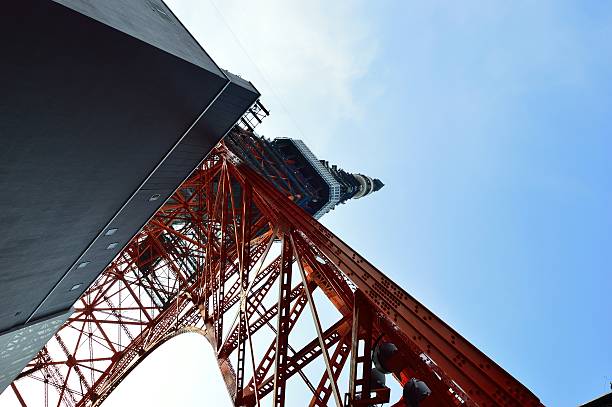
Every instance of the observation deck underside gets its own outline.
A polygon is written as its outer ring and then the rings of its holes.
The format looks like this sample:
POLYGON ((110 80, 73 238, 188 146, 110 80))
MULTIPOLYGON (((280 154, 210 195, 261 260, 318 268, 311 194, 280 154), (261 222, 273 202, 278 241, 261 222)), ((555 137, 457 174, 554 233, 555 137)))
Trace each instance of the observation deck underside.
POLYGON ((3 79, 0 95, 0 170, 2 235, 0 239, 0 392, 4 389, 71 313, 70 308, 112 260, 259 96, 252 84, 221 70, 189 34, 162 1, 70 1, 32 0, 4 3, 0 26, 3 53, 0 74, 3 79))

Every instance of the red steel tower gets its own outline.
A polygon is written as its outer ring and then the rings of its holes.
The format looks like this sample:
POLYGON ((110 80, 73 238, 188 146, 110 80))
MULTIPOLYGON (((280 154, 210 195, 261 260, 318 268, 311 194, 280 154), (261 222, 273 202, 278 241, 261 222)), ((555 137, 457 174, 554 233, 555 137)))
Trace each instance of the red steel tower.
POLYGON ((541 406, 535 395, 324 226, 316 219, 347 199, 359 199, 383 187, 382 182, 362 174, 352 174, 318 160, 301 142, 289 139, 267 140, 256 135, 253 128, 267 113, 253 84, 219 68, 182 26, 162 0, 95 2, 87 0, 37 0, 7 4, 0 32, 6 40, 0 72, 6 83, 0 95, 0 132, 3 143, 0 162, 1 203, 3 232, 0 244, 0 392, 8 385, 21 406, 98 406, 139 363, 167 340, 186 332, 200 333, 209 341, 235 406, 275 405, 367 406, 394 401, 397 405, 452 406, 541 406), (402 400, 386 386, 394 379, 404 388, 402 400), (292 393, 301 385, 310 397, 301 401, 292 393))
MULTIPOLYGON (((44 405, 99 406, 119 383, 148 355, 167 340, 186 332, 198 332, 207 338, 215 352, 227 388, 236 406, 296 405, 288 400, 292 382, 301 382, 311 391, 309 406, 345 405, 366 406, 388 402, 391 394, 384 377, 392 377, 404 386, 404 397, 397 405, 407 405, 421 396, 418 391, 424 382, 430 394, 421 405, 442 406, 540 406, 539 400, 529 390, 321 224, 295 202, 300 199, 281 160, 271 158, 264 145, 248 126, 235 127, 225 142, 221 142, 122 251, 75 305, 74 313, 10 386, 23 406, 44 405), (334 321, 318 312, 323 305, 333 310, 334 321), (312 337, 303 342, 304 333, 312 337)), ((261 105, 256 105, 244 120, 263 115, 261 105)))

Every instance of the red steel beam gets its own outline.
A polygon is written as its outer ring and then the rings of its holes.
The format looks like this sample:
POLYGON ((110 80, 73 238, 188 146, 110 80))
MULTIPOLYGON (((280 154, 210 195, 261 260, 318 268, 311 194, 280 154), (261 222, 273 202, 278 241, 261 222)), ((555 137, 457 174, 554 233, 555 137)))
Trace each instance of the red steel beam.
MULTIPOLYGON (((329 405, 333 394, 337 401, 341 391, 369 393, 370 348, 380 336, 396 344, 403 366, 396 378, 402 385, 414 376, 426 381, 434 393, 422 406, 542 406, 538 399, 525 387, 293 202, 289 190, 279 191, 221 143, 85 293, 74 314, 18 378, 29 386, 39 386, 40 392, 21 392, 14 383, 11 387, 22 405, 98 406, 145 357, 170 338, 185 332, 199 332, 209 340, 216 354, 228 390, 236 405, 252 406, 270 396, 276 405, 283 405, 289 396, 286 385, 297 373, 312 393, 311 406, 329 405), (312 292, 317 287, 341 318, 327 328, 320 321, 312 292), (353 383, 340 383, 341 372, 357 339, 366 346, 360 355, 353 351, 353 365, 361 362, 363 375, 352 374, 353 383), (311 319, 318 331, 318 336, 296 351, 296 325, 305 318, 311 319), (294 259, 305 284, 292 287, 292 270, 294 259), (272 259, 271 248, 275 239, 282 239, 280 258, 272 259), (319 376, 306 375, 303 368, 317 365, 319 376), (237 323, 224 327, 233 315, 237 323), (271 344, 260 350, 256 343, 271 344), (248 368, 247 351, 250 356, 251 372, 248 368), (312 314, 301 312, 308 306, 312 314), (276 316, 276 329, 270 322, 276 316)), ((259 161, 263 167, 267 161, 263 155, 259 161)))

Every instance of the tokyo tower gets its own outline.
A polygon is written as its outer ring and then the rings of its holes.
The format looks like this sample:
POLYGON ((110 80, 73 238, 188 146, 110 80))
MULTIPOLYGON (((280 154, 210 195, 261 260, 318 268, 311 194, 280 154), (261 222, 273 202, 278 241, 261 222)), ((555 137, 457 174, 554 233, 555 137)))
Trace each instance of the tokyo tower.
POLYGON ((367 175, 349 172, 316 157, 302 141, 290 138, 264 139, 254 129, 269 114, 252 83, 219 68, 160 0, 97 2, 82 0, 40 1, 7 4, 7 20, 0 30, 3 37, 15 39, 4 55, 15 63, 2 65, 3 76, 10 78, 1 105, 7 113, 0 126, 5 147, 0 166, 0 182, 4 189, 5 238, 0 246, 0 391, 11 392, 21 406, 98 406, 147 356, 176 335, 195 332, 205 337, 213 349, 227 389, 235 406, 285 405, 336 406, 369 406, 392 402, 399 406, 542 406, 534 394, 317 220, 339 205, 354 199, 374 199, 384 183, 367 175), (296 383, 305 388, 309 399, 301 401, 292 396, 296 383), (403 393, 391 395, 390 381, 396 381, 403 393))

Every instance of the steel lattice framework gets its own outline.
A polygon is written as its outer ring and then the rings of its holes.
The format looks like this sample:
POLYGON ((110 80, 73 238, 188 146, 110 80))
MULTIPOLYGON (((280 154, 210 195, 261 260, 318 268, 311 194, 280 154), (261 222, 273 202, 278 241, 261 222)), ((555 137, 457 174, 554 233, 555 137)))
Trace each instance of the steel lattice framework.
POLYGON ((151 352, 172 337, 185 332, 199 332, 207 338, 216 353, 219 367, 235 405, 284 404, 291 380, 302 381, 312 392, 310 406, 344 405, 367 405, 389 400, 389 389, 370 389, 371 348, 381 337, 397 345, 403 369, 394 376, 402 384, 414 376, 426 381, 433 393, 425 405, 440 406, 538 406, 542 404, 530 391, 292 201, 290 191, 280 191, 254 167, 243 162, 221 142, 127 246, 76 304, 74 314, 11 386, 23 406, 55 405, 99 406, 119 383, 151 352), (311 341, 297 344, 292 338, 302 321, 309 320, 311 341), (322 299, 332 304, 337 319, 331 323, 318 316, 322 299), (319 365, 318 377, 305 371, 319 365))

